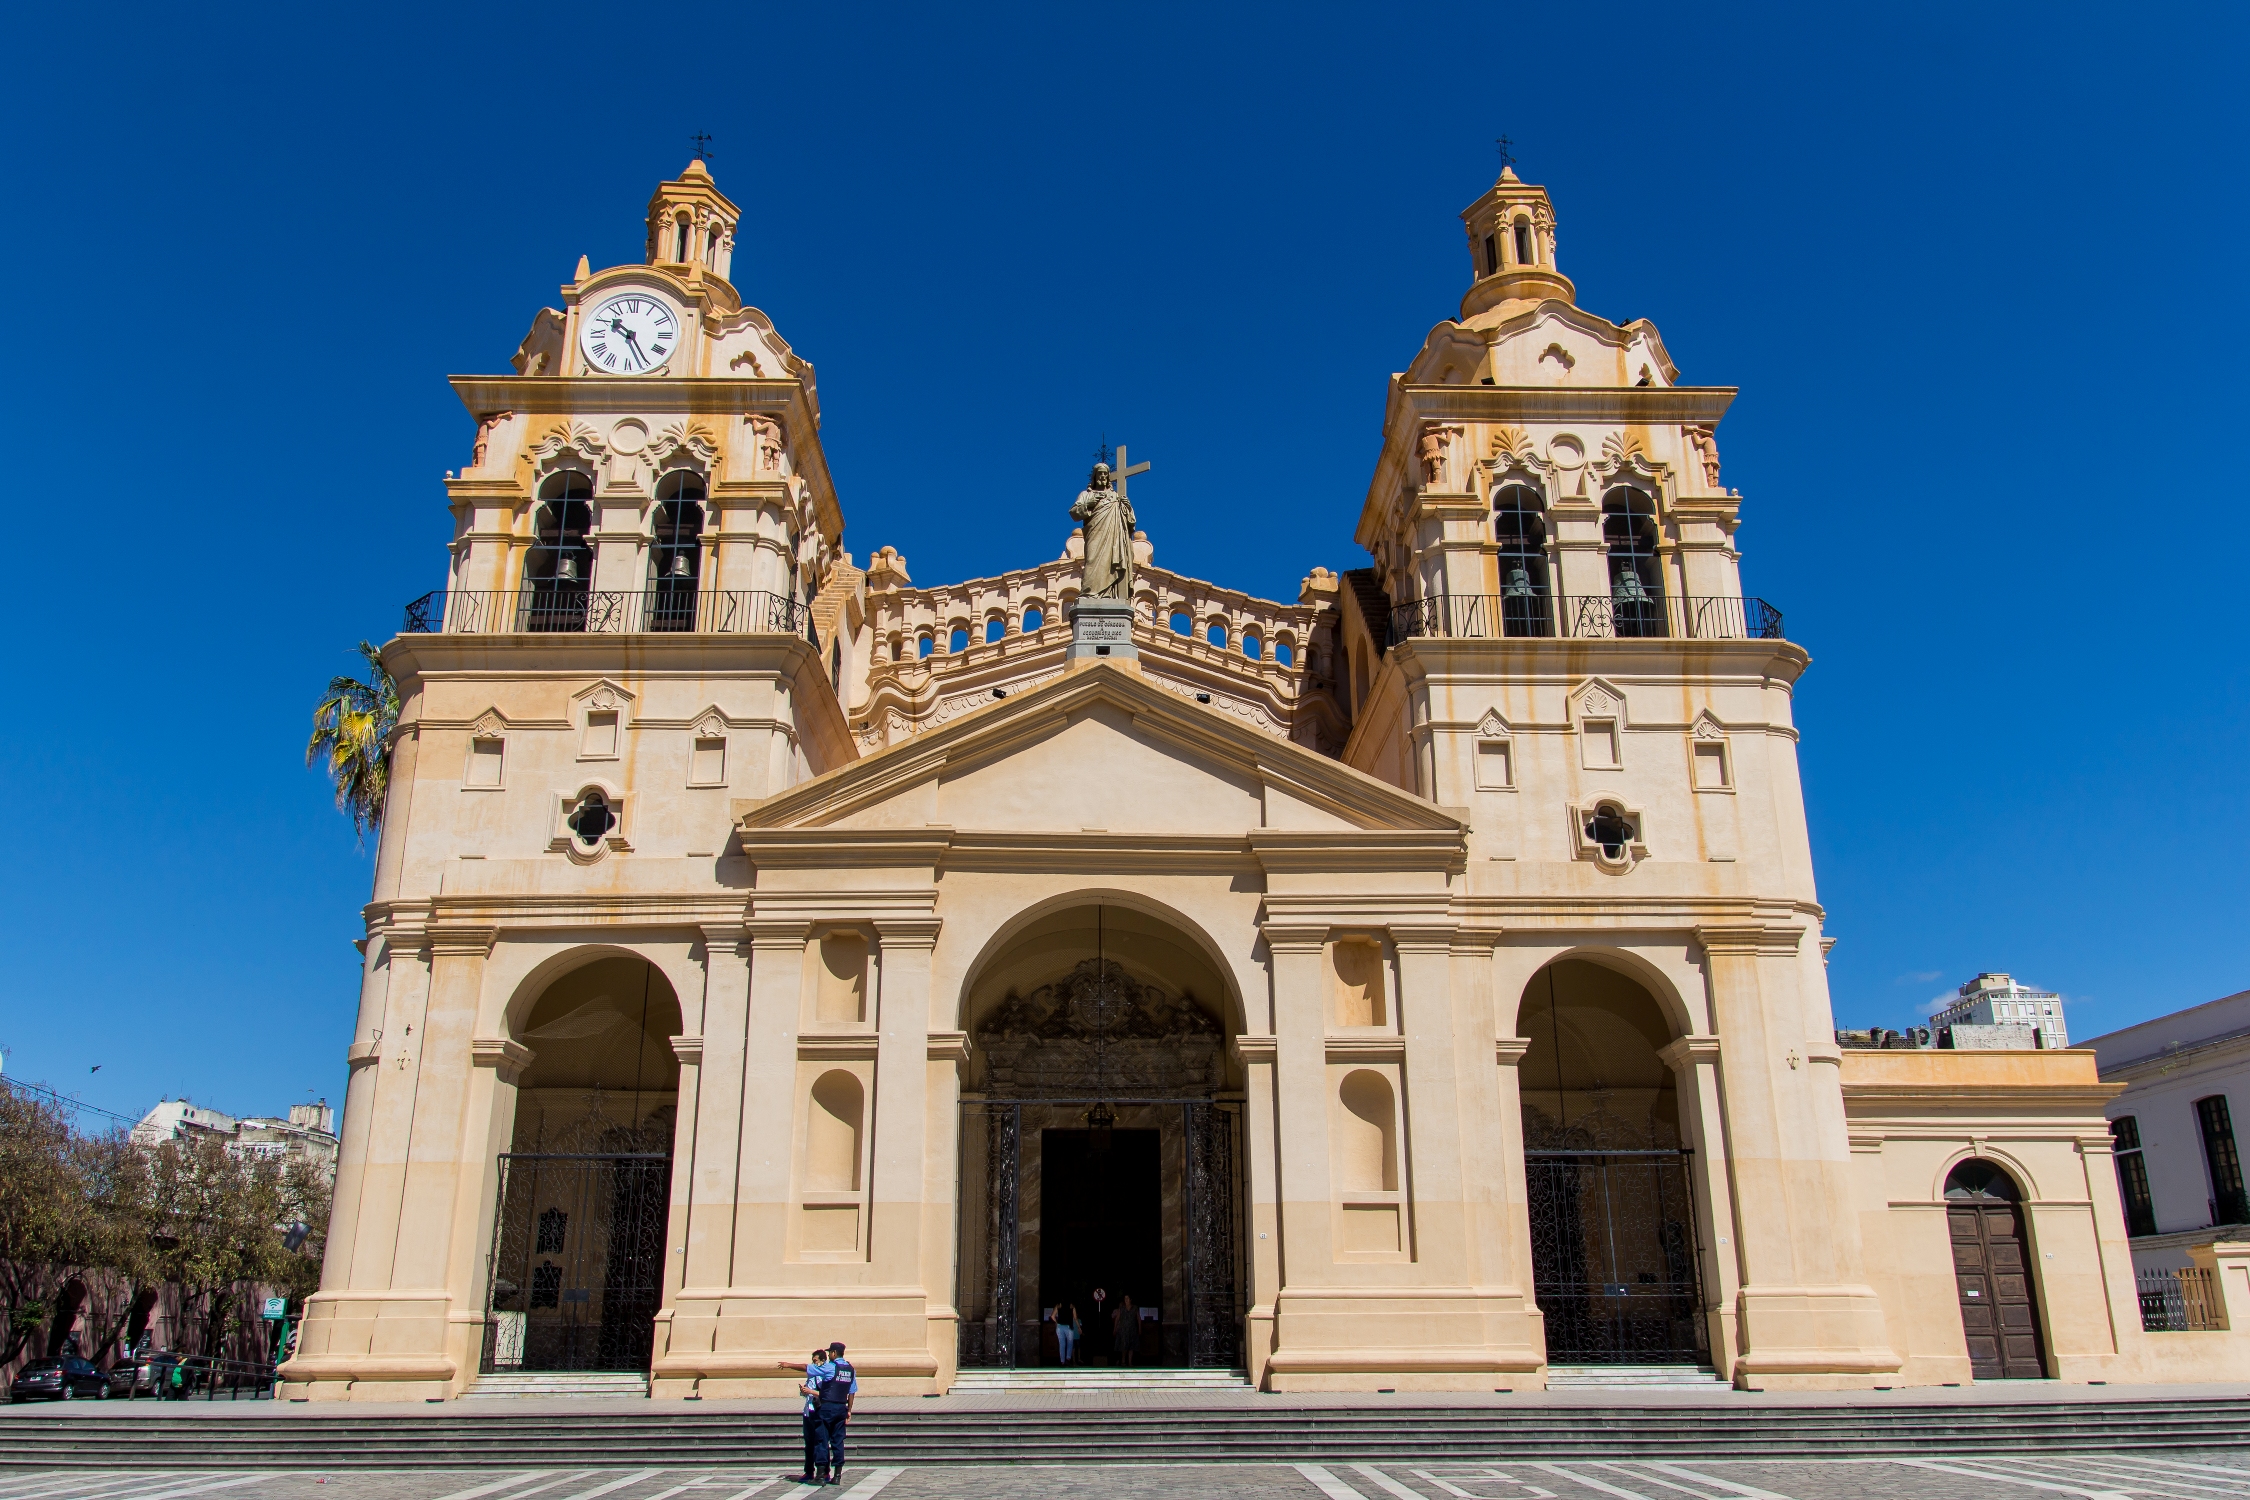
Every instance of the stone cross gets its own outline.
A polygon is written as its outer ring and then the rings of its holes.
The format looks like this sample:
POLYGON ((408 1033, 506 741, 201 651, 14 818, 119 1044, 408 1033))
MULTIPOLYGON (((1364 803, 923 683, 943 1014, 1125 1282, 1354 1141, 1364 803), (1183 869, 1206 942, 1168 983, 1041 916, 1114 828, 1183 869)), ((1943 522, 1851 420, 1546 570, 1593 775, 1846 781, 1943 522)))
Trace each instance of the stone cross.
POLYGON ((1130 476, 1149 470, 1152 466, 1150 462, 1145 461, 1137 465, 1129 464, 1127 445, 1120 443, 1116 449, 1116 462, 1112 478, 1113 484, 1120 496, 1129 500, 1127 482, 1130 476))

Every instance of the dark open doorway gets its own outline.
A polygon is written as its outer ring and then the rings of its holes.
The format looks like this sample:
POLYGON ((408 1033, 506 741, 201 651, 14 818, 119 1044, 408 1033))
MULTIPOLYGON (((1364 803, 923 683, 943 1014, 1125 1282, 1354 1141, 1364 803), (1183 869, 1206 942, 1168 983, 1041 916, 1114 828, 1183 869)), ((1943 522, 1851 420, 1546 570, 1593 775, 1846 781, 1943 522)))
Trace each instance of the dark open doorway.
MULTIPOLYGON (((1074 1302, 1085 1327, 1084 1352, 1090 1363, 1107 1363, 1113 1351, 1109 1316, 1129 1294, 1138 1308, 1162 1312, 1164 1277, 1160 1131, 1138 1129, 1109 1131, 1106 1149, 1099 1147, 1092 1130, 1050 1129, 1042 1132, 1039 1298, 1042 1309, 1074 1302), (1092 1295, 1097 1287, 1108 1292, 1098 1314, 1092 1295)), ((1140 1363, 1158 1362, 1154 1338, 1142 1340, 1140 1363)))

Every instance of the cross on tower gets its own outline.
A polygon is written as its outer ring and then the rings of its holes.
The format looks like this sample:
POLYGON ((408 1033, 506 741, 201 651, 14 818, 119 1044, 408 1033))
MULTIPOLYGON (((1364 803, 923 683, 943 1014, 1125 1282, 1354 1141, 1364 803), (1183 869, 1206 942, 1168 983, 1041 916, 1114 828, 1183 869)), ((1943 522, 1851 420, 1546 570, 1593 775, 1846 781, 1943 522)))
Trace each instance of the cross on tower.
POLYGON ((709 147, 713 138, 706 132, 699 131, 690 137, 695 147, 694 155, 696 159, 708 162, 710 155, 709 147))
POLYGON ((1504 135, 1496 139, 1496 144, 1504 170, 1514 165, 1516 160, 1511 153, 1512 139, 1504 135))

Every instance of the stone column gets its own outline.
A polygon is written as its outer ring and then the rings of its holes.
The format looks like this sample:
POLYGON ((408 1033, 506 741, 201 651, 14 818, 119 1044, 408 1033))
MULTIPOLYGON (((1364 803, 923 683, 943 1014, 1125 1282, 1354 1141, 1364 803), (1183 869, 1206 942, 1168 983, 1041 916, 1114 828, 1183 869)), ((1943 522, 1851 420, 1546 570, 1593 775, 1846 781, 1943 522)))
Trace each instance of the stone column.
MULTIPOLYGON (((1605 602, 1609 596, 1606 545, 1602 535, 1599 503, 1590 497, 1580 496, 1558 500, 1548 509, 1553 538, 1558 617, 1558 634, 1569 637, 1586 633, 1585 627, 1575 616, 1572 600, 1592 597, 1605 602)), ((1606 608, 1595 611, 1592 620, 1607 621, 1606 608)))
MULTIPOLYGON (((706 961, 693 1115, 688 1114, 683 1053, 681 1116, 691 1134, 675 1148, 675 1201, 683 1211, 682 1302, 698 1302, 731 1284, 750 996, 750 950, 737 923, 705 926, 706 961)), ((708 1328, 696 1348, 709 1349, 708 1328)), ((712 1301, 704 1315, 715 1318, 718 1306, 712 1301)), ((675 1324, 675 1341, 686 1332, 675 1324)))
POLYGON ((1719 1074, 1720 1043, 1717 1035, 1681 1035, 1658 1053, 1674 1074, 1693 1159, 1705 1312, 1714 1370, 1731 1374, 1741 1353, 1736 1310, 1742 1276, 1728 1163, 1729 1159, 1719 1074))
MULTIPOLYGON (((936 1228, 930 1192, 933 1175, 933 1084, 928 1038, 932 1024, 931 959, 940 924, 935 918, 883 918, 875 922, 879 946, 878 985, 870 1010, 878 1032, 874 1086, 865 1128, 873 1132, 867 1245, 878 1279, 894 1287, 921 1284, 926 1308, 951 1303, 949 1278, 931 1281, 932 1239, 949 1240, 951 1215, 943 1213, 944 1229, 936 1228)), ((952 1364, 954 1350, 929 1350, 942 1367, 952 1364)), ((925 1345, 940 1329, 930 1324, 918 1332, 925 1345)), ((949 1205, 950 1193, 941 1190, 940 1202, 949 1205)), ((943 1165, 950 1170, 954 1159, 948 1152, 943 1165)))
POLYGON ((924 1234, 921 1253, 922 1285, 928 1297, 929 1349, 936 1364, 935 1389, 942 1394, 957 1377, 960 1319, 957 1215, 960 1207, 960 1085, 968 1060, 968 1034, 958 1031, 930 1031, 927 1036, 927 1067, 924 1234))
POLYGON ((1279 1153, 1280 1282, 1275 1285, 1276 1345, 1287 1338, 1280 1301, 1294 1281, 1316 1280, 1333 1260, 1326 1038, 1326 995, 1320 966, 1327 934, 1325 927, 1281 928, 1264 928, 1273 973, 1275 1042, 1274 1065, 1275 1129, 1290 1148, 1279 1153), (1306 1274, 1291 1278, 1292 1262, 1302 1266, 1306 1274))
POLYGON ((445 1283, 456 1292, 449 1320, 449 1343, 464 1388, 481 1369, 493 1231, 499 1213, 499 1155, 511 1148, 518 1081, 535 1056, 530 1048, 505 1037, 476 1037, 471 1044, 471 1067, 463 1116, 461 1169, 452 1215, 460 1230, 455 1235, 445 1283))
POLYGON ((1752 1389, 1860 1389, 1900 1367, 1900 1356, 1890 1348, 1880 1303, 1865 1274, 1860 1229, 1850 1187, 1849 1150, 1837 1069, 1818 1060, 1836 1049, 1808 1041, 1796 969, 1805 930, 1796 926, 1699 928, 1706 956, 1714 1032, 1725 1039, 1729 1065, 1719 1080, 1729 1164, 1734 1175, 1742 1284, 1736 1383, 1752 1389))
POLYGON ((741 1114, 741 1160, 736 1177, 733 1251, 727 1286, 771 1286, 782 1278, 788 1218, 791 1211, 792 1145, 798 1101, 797 1056, 801 991, 810 923, 792 919, 753 919, 744 923, 752 948, 749 1014, 754 1017, 761 1048, 746 1059, 741 1114))
POLYGON ((392 1288, 408 1147, 413 1135, 415 1098, 413 1065, 429 1000, 431 966, 424 930, 395 928, 387 935, 389 976, 382 1029, 374 1033, 364 1055, 373 1075, 366 1081, 369 1098, 361 1171, 360 1209, 349 1254, 346 1282, 353 1291, 382 1291, 392 1288))
POLYGON ((1245 1290, 1244 1361, 1251 1385, 1261 1388, 1274 1341, 1276 1292, 1281 1282, 1282 1250, 1277 1176, 1276 1039, 1271 1035, 1237 1035, 1232 1051, 1245 1072, 1244 1155, 1248 1217, 1250 1284, 1245 1290))
MULTIPOLYGON (((1394 925, 1391 930, 1399 966, 1398 1022, 1404 1046, 1399 1105, 1405 1127, 1401 1147, 1402 1190, 1415 1261, 1444 1286, 1479 1285, 1469 1266, 1462 1100, 1455 1070, 1462 1050, 1456 1031, 1450 969, 1454 928, 1394 925)), ((1467 1337, 1481 1342, 1475 1329, 1467 1337)), ((1489 1035, 1489 1020, 1479 1031, 1489 1035)))

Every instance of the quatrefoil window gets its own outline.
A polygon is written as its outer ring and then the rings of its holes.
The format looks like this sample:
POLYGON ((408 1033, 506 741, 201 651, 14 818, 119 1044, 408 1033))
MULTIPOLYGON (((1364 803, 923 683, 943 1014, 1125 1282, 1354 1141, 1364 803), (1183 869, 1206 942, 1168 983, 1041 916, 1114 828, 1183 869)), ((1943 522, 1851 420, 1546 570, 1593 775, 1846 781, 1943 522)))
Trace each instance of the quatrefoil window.
POLYGON ((604 794, 596 789, 584 793, 566 821, 580 845, 588 850, 597 848, 604 837, 617 827, 619 821, 615 811, 604 794))
POLYGON ((1584 823, 1584 833, 1588 842, 1598 846, 1603 857, 1610 860, 1622 860, 1635 836, 1632 824, 1615 804, 1605 802, 1598 805, 1584 823))

